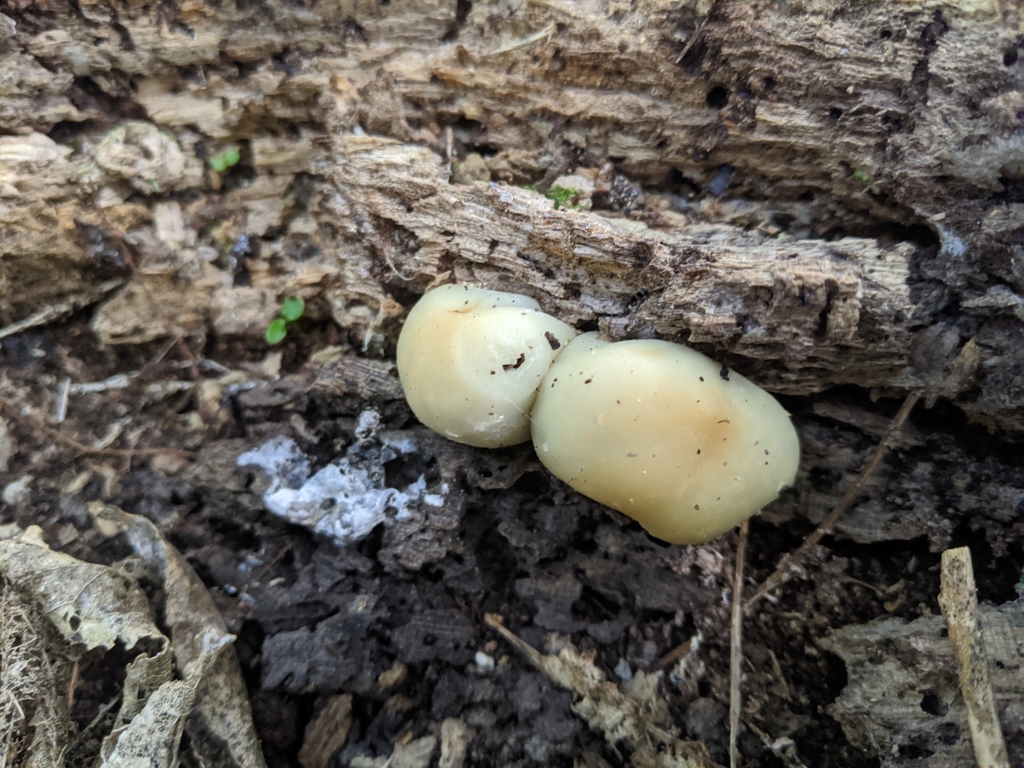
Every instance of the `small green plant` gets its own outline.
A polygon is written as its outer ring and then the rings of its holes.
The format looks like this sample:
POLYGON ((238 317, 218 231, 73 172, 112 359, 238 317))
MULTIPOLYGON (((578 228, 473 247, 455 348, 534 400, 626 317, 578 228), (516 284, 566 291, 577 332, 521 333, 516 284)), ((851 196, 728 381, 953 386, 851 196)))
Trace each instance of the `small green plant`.
POLYGON ((288 327, 296 322, 303 316, 305 307, 304 300, 300 297, 288 297, 284 301, 278 314, 267 327, 265 334, 265 339, 269 345, 275 345, 283 341, 287 334, 288 327))
POLYGON ((580 194, 579 190, 557 186, 553 186, 548 189, 544 196, 553 201, 555 210, 562 208, 579 208, 577 201, 580 194))
POLYGON ((240 152, 238 148, 234 147, 228 147, 223 151, 216 155, 212 156, 209 160, 210 167, 216 172, 221 173, 238 164, 240 160, 240 152))
POLYGON ((854 180, 865 184, 872 184, 874 180, 869 172, 859 169, 853 172, 852 177, 854 180))
MULTIPOLYGON (((563 208, 580 209, 578 201, 581 194, 580 190, 553 185, 544 194, 545 197, 553 202, 555 210, 563 208)), ((523 186, 523 189, 539 193, 538 184, 534 183, 523 186)))

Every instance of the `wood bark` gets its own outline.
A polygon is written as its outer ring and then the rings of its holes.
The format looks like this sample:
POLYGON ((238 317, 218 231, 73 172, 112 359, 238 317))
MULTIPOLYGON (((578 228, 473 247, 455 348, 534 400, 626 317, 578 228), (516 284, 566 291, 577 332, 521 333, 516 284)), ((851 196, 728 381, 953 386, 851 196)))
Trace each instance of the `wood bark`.
POLYGON ((170 325, 188 334, 260 334, 284 293, 301 293, 373 352, 392 342, 403 308, 444 272, 489 286, 522 289, 571 322, 594 325, 615 337, 653 335, 693 342, 778 392, 807 393, 843 383, 950 398, 974 418, 1006 433, 1024 434, 1024 151, 1020 5, 1006 2, 685 1, 401 2, 79 2, 18 0, 5 5, 0 27, 0 248, 0 327, 48 309, 97 303, 113 274, 124 286, 96 309, 95 331, 107 342, 137 342, 167 334, 170 325), (540 193, 577 171, 594 180, 593 210, 559 210, 540 193), (243 150, 240 166, 220 175, 206 162, 229 145, 243 150))

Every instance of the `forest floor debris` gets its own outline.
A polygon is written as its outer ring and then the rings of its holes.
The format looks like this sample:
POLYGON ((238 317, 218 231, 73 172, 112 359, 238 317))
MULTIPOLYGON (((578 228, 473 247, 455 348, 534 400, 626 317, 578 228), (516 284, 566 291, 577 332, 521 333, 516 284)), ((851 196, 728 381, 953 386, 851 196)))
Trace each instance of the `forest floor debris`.
MULTIPOLYGON (((601 670, 594 665, 593 658, 566 644, 557 655, 542 654, 506 628, 501 616, 488 613, 484 622, 525 656, 534 667, 543 672, 555 683, 573 694, 573 710, 585 720, 591 728, 602 732, 610 745, 625 741, 635 750, 632 759, 635 766, 655 768, 715 768, 717 764, 713 762, 704 745, 699 742, 683 741, 658 725, 667 714, 667 706, 658 696, 656 683, 643 698, 625 693, 616 685, 607 681, 601 670)), ((631 682, 647 677, 658 678, 639 671, 631 682)))
POLYGON ((233 641, 193 571, 148 520, 96 502, 90 509, 99 529, 126 536, 136 554, 111 566, 87 563, 50 549, 34 526, 0 540, 4 630, 0 635, 0 658, 3 711, 1 740, 8 765, 31 764, 172 768, 177 765, 181 736, 187 732, 196 757, 226 753, 239 768, 263 768, 265 764, 250 719, 247 694, 230 648, 233 641), (128 654, 122 687, 93 702, 88 727, 79 732, 72 719, 72 707, 79 704, 76 693, 86 682, 79 677, 107 653, 117 657, 119 648, 128 654), (169 638, 154 624, 158 612, 140 584, 151 580, 159 586, 165 619, 171 629, 169 638))

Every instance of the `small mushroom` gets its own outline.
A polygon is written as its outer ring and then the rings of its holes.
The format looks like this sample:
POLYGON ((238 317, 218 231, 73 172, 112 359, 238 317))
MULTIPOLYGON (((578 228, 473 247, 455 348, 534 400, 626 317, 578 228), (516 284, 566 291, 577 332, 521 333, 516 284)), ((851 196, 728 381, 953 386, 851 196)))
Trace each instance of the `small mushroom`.
POLYGON ((575 338, 547 372, 532 412, 534 445, 541 462, 556 476, 581 493, 635 519, 653 535, 671 543, 696 544, 723 533, 761 509, 795 479, 799 461, 799 441, 788 414, 772 396, 748 380, 687 347, 665 341, 645 340, 610 343, 598 339, 596 333, 586 333, 575 338))
POLYGON ((538 303, 529 297, 457 285, 446 285, 427 292, 410 311, 397 344, 397 369, 409 406, 423 424, 455 441, 479 447, 501 447, 524 442, 530 438, 530 414, 541 380, 557 356, 576 333, 572 327, 542 312, 538 303))

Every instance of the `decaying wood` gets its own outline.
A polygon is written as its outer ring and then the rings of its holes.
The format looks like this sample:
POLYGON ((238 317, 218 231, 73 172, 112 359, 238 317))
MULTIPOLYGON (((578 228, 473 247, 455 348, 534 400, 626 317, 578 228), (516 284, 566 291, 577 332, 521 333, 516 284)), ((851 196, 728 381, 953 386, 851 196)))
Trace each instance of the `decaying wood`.
POLYGON ((392 337, 404 304, 443 270, 494 285, 518 285, 573 321, 593 322, 614 336, 654 334, 701 344, 777 391, 811 392, 842 382, 953 398, 970 415, 1002 430, 1024 430, 1024 269, 1019 234, 1024 223, 1024 146, 1018 126, 1024 103, 1017 4, 931 0, 878 4, 647 0, 633 5, 605 0, 363 3, 134 4, 105 0, 10 5, 0 20, 0 131, 0 220, 4 237, 0 281, 0 327, 88 293, 89 287, 125 270, 111 241, 122 233, 152 299, 131 284, 100 311, 95 329, 106 342, 134 343, 166 333, 150 316, 167 311, 185 333, 260 335, 285 291, 324 300, 319 317, 331 317, 373 349, 392 337), (597 173, 597 213, 552 210, 549 201, 515 187, 535 182, 542 191, 576 168, 597 173), (241 177, 223 179, 203 162, 229 144, 242 146, 241 177))
MULTIPOLYGON (((839 721, 851 743, 878 755, 887 754, 892 765, 917 765, 919 750, 927 750, 931 766, 958 766, 975 764, 968 721, 957 675, 956 653, 944 631, 946 624, 941 616, 925 616, 909 622, 898 618, 885 618, 862 625, 850 625, 835 630, 818 645, 842 658, 850 681, 828 711, 839 721)), ((1007 734, 1017 729, 1018 712, 1024 691, 1024 679, 1019 673, 1019 647, 1024 638, 1021 604, 1016 601, 997 606, 981 605, 978 610, 985 629, 985 651, 997 709, 1007 734)))
POLYGON ((572 324, 594 323, 612 338, 655 335, 676 338, 768 362, 758 377, 776 389, 804 393, 842 382, 876 386, 913 384, 906 369, 911 337, 907 327, 915 311, 907 281, 913 248, 906 245, 884 248, 869 240, 781 242, 734 227, 688 225, 654 229, 639 222, 553 208, 541 194, 496 184, 451 184, 442 162, 429 149, 374 138, 338 138, 329 175, 347 201, 348 226, 363 226, 385 280, 423 287, 435 275, 451 270, 457 280, 534 294, 547 310, 572 324))
POLYGON ((1010 764, 1005 741, 1000 726, 988 669, 989 661, 986 653, 982 622, 979 614, 970 549, 964 547, 943 551, 939 602, 949 630, 949 637, 956 653, 961 691, 966 709, 976 761, 981 768, 1008 768, 1010 764))

